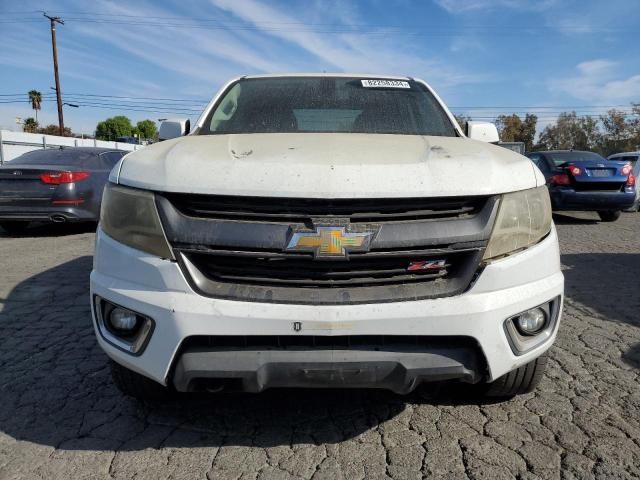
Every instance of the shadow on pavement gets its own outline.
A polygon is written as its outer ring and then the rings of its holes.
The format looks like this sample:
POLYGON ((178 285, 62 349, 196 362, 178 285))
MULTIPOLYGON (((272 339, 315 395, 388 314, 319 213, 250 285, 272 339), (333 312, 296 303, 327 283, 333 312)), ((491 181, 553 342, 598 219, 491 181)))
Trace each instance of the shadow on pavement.
POLYGON ((593 218, 585 218, 573 216, 568 212, 559 213, 557 212, 553 212, 553 219, 556 224, 565 225, 572 225, 581 224, 585 225, 594 224, 599 224, 600 220, 595 212, 593 214, 593 218))
POLYGON ((33 222, 24 232, 17 234, 11 234, 7 232, 0 227, 0 238, 18 238, 41 237, 56 237, 80 234, 85 233, 95 232, 98 224, 94 222, 68 223, 37 223, 33 222))
POLYGON ((636 254, 617 253, 613 254, 601 253, 562 254, 561 261, 564 267, 563 272, 565 276, 565 293, 574 300, 596 311, 609 320, 619 321, 640 327, 640 317, 637 310, 633 313, 625 313, 633 310, 628 308, 629 301, 638 304, 638 286, 640 270, 640 253, 636 254))
POLYGON ((622 355, 622 359, 627 363, 633 367, 640 369, 640 343, 635 345, 629 350, 622 355))
POLYGON ((40 273, 17 285, 6 299, 0 299, 0 432, 15 439, 72 450, 137 450, 165 445, 188 447, 226 445, 274 446, 301 443, 335 443, 357 436, 385 421, 392 419, 405 410, 407 402, 452 405, 475 403, 469 396, 469 387, 430 385, 406 397, 375 390, 273 390, 258 394, 185 395, 156 405, 144 405, 122 395, 112 383, 107 358, 96 344, 90 318, 88 283, 92 260, 91 256, 84 256, 40 273), (178 428, 180 435, 171 435, 178 428))
MULTIPOLYGON (((564 266, 565 284, 565 294, 573 300, 595 311, 609 321, 619 322, 640 328, 640 303, 638 303, 638 275, 640 271, 640 253, 634 254, 617 253, 613 254, 600 253, 562 254, 561 261, 564 266), (629 308, 630 301, 637 308, 629 308)), ((640 368, 640 343, 623 354, 622 359, 633 367, 640 368)))

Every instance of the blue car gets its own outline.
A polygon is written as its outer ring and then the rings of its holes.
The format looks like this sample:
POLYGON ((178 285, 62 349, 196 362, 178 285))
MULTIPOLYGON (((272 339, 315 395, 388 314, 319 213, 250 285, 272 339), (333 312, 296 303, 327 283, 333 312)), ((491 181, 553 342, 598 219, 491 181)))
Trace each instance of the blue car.
POLYGON ((550 194, 553 210, 558 211, 568 210, 575 211, 597 211, 602 221, 611 222, 619 219, 621 211, 630 208, 634 203, 636 195, 635 179, 630 162, 607 160, 595 153, 586 151, 566 150, 568 151, 552 151, 530 152, 526 154, 540 169, 545 176, 550 194))

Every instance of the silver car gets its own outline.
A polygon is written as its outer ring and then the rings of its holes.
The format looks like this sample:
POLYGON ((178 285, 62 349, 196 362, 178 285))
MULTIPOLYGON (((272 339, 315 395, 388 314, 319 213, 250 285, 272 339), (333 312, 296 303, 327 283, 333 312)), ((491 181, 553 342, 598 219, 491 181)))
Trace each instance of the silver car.
MULTIPOLYGON (((610 155, 607 160, 625 161, 629 162, 632 166, 632 171, 637 181, 639 177, 640 173, 640 162, 637 160, 640 160, 640 151, 634 152, 626 152, 610 155)), ((640 211, 640 188, 636 183, 636 198, 635 202, 631 208, 626 211, 640 211)))

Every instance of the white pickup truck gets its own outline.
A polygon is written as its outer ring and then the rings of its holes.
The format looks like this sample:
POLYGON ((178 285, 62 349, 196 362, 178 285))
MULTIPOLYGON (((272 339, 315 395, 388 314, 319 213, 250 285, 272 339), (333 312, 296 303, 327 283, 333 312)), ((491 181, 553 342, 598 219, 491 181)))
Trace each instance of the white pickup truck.
POLYGON ((510 396, 534 389, 544 371, 547 351, 556 337, 562 308, 563 286, 558 244, 544 177, 528 158, 492 144, 498 137, 494 125, 470 122, 464 132, 429 85, 414 78, 345 74, 243 76, 230 82, 214 97, 190 132, 185 121, 165 121, 159 132, 167 140, 126 155, 112 172, 104 196, 91 282, 91 301, 97 341, 111 359, 114 382, 127 394, 147 399, 166 392, 238 390, 252 392, 281 387, 325 387, 384 388, 403 395, 424 382, 448 380, 482 385, 487 395, 510 396))

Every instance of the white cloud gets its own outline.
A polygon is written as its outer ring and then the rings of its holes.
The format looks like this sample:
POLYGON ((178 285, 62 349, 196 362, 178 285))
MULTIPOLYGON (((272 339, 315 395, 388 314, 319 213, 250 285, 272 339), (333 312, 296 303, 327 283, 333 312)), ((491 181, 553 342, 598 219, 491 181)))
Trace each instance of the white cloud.
POLYGON ((536 10, 538 11, 545 10, 557 3, 557 0, 544 0, 540 1, 532 0, 434 0, 437 5, 451 13, 466 13, 471 11, 484 10, 491 10, 499 8, 506 8, 530 10, 536 10))
POLYGON ((587 61, 579 63, 576 68, 583 75, 592 77, 605 75, 612 69, 616 66, 616 62, 610 60, 602 59, 597 59, 595 60, 587 61))
MULTIPOLYGON (((214 30, 199 28, 195 30, 168 26, 163 27, 138 25, 133 27, 126 25, 114 25, 109 29, 96 29, 89 26, 80 27, 80 31, 85 35, 95 37, 147 62, 162 68, 197 79, 221 82, 229 73, 228 65, 241 66, 248 70, 265 72, 281 68, 284 64, 279 60, 273 60, 246 41, 240 42, 237 37, 244 32, 235 33, 225 29, 214 30)), ((123 4, 118 5, 105 1, 102 9, 117 15, 136 15, 143 9, 150 19, 166 17, 172 17, 171 23, 177 25, 191 23, 191 17, 180 17, 174 12, 154 7, 153 4, 139 5, 134 8, 129 8, 123 4)), ((258 41, 252 45, 259 45, 258 41)))
POLYGON ((566 36, 590 34, 599 31, 603 33, 611 32, 615 34, 620 33, 616 27, 606 27, 606 25, 618 25, 621 17, 634 15, 634 3, 627 0, 609 0, 605 2, 586 2, 578 0, 442 0, 433 0, 436 4, 452 15, 471 16, 475 22, 479 15, 486 14, 492 21, 496 19, 496 14, 512 14, 508 10, 529 15, 536 15, 524 24, 514 24, 509 27, 537 31, 543 34, 548 29, 566 36))
POLYGON ((592 102, 617 102, 638 101, 640 97, 640 74, 635 74, 627 77, 621 76, 620 72, 623 67, 621 63, 606 59, 597 59, 576 64, 576 74, 550 81, 549 88, 552 92, 567 94, 575 98, 592 102))
POLYGON ((290 42, 314 55, 328 66, 342 70, 367 70, 368 62, 357 52, 347 47, 339 40, 337 35, 325 35, 312 31, 308 28, 293 24, 299 23, 296 18, 281 12, 275 8, 254 0, 248 0, 240 2, 233 0, 211 0, 212 4, 259 28, 264 34, 290 42), (282 28, 285 24, 289 28, 282 28))
MULTIPOLYGON (((360 35, 349 33, 324 34, 301 24, 300 19, 258 0, 245 0, 241 2, 234 0, 210 0, 213 5, 252 25, 261 32, 263 36, 275 37, 311 54, 326 65, 326 70, 333 70, 364 73, 383 73, 421 76, 441 88, 464 83, 471 83, 487 78, 476 73, 467 74, 441 61, 408 52, 405 45, 396 44, 391 33, 381 29, 373 35, 360 35), (290 28, 281 28, 286 24, 290 28)), ((334 21, 346 26, 352 25, 357 14, 349 9, 329 9, 332 13, 334 21)))

